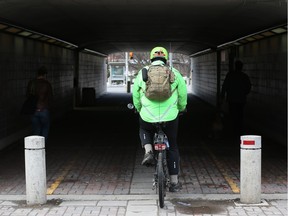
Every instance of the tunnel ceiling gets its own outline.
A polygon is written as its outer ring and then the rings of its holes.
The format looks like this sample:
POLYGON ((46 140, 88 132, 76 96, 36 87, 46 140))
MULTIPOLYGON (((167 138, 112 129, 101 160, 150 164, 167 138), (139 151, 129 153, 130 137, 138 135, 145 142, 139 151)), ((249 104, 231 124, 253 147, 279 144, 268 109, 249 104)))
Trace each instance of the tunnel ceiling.
POLYGON ((0 0, 0 21, 21 27, 57 38, 76 45, 80 48, 85 48, 105 54, 128 51, 148 51, 156 45, 166 46, 172 52, 190 55, 235 40, 253 33, 287 23, 287 0, 282 0, 0 0))

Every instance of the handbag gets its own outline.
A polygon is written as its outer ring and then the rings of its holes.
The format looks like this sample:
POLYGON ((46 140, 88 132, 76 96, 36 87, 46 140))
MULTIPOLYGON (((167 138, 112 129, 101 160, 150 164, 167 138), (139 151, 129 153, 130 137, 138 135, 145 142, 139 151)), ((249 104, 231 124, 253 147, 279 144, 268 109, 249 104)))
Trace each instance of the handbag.
POLYGON ((21 114, 24 115, 30 115, 34 113, 36 109, 37 105, 38 97, 34 95, 30 95, 24 102, 21 109, 21 114))

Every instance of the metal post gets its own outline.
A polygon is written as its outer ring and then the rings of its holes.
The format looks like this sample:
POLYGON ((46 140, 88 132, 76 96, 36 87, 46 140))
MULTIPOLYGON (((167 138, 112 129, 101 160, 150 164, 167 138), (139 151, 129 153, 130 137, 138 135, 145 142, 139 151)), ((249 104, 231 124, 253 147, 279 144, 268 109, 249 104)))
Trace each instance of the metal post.
POLYGON ((31 205, 36 204, 45 204, 47 200, 46 193, 47 190, 46 185, 46 173, 45 150, 45 138, 41 136, 30 136, 25 138, 25 164, 26 186, 26 192, 27 204, 31 205))
POLYGON ((127 81, 127 93, 130 93, 131 91, 131 81, 129 81, 131 80, 127 81))
POLYGON ((127 84, 128 78, 128 69, 129 71, 128 67, 129 69, 128 62, 128 52, 125 52, 125 74, 126 80, 125 78, 126 82, 125 84, 127 84))
POLYGON ((241 194, 240 198, 240 202, 248 204, 257 204, 261 203, 261 136, 251 135, 247 135, 245 136, 241 136, 241 155, 240 178, 240 190, 241 194))
POLYGON ((173 53, 170 52, 169 55, 169 63, 170 67, 173 67, 173 53))

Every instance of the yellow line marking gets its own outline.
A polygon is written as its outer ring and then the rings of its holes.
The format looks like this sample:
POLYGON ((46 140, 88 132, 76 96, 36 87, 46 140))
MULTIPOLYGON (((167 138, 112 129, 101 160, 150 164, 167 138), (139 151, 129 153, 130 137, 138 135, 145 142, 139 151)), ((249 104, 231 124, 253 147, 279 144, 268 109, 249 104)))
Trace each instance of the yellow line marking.
POLYGON ((66 167, 65 166, 63 172, 61 174, 51 185, 47 190, 46 194, 49 195, 53 194, 56 189, 57 189, 68 173, 75 162, 75 160, 71 161, 66 167))
POLYGON ((203 145, 204 147, 208 152, 214 162, 219 170, 222 174, 224 178, 227 182, 232 190, 233 193, 240 193, 240 189, 237 185, 233 180, 233 179, 229 177, 228 173, 225 171, 224 166, 211 151, 204 143, 203 145))

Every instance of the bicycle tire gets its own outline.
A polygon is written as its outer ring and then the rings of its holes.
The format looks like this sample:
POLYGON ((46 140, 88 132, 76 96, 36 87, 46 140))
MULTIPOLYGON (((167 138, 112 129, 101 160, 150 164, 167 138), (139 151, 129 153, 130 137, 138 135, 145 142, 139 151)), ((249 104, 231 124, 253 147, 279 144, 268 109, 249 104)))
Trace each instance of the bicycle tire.
POLYGON ((159 199, 159 204, 160 208, 163 208, 164 206, 165 188, 165 179, 163 167, 163 157, 162 152, 159 152, 158 157, 157 167, 158 183, 157 188, 159 199))

